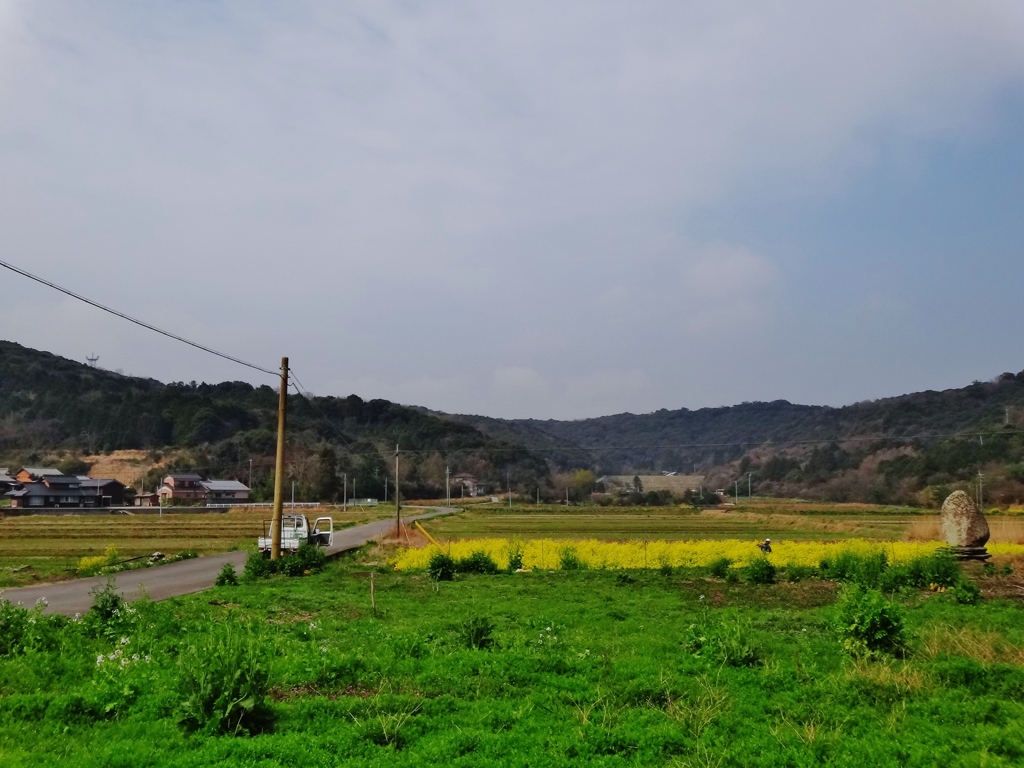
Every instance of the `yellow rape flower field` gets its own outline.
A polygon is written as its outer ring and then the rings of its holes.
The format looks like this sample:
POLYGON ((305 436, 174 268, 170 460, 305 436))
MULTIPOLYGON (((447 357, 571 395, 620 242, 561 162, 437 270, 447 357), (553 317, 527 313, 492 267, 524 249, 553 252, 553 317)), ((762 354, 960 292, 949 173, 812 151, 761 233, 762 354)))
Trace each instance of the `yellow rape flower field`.
MULTIPOLYGON (((475 552, 485 552, 501 568, 508 568, 510 553, 522 552, 523 569, 557 570, 564 550, 571 549, 580 563, 591 569, 637 569, 656 568, 666 565, 674 567, 705 567, 723 556, 732 561, 734 567, 741 567, 760 554, 755 540, 633 541, 614 542, 593 540, 536 539, 516 540, 490 538, 453 540, 445 546, 445 553, 456 559, 467 558, 475 552)), ((867 556, 884 550, 890 562, 900 563, 931 554, 945 545, 941 542, 884 542, 861 539, 850 539, 836 542, 796 541, 773 541, 771 559, 776 565, 818 566, 822 559, 832 558, 845 551, 867 556)), ((393 562, 395 569, 401 571, 426 570, 430 557, 438 550, 432 546, 400 549, 393 562)), ((995 543, 987 545, 991 555, 1024 555, 1024 544, 995 543)))

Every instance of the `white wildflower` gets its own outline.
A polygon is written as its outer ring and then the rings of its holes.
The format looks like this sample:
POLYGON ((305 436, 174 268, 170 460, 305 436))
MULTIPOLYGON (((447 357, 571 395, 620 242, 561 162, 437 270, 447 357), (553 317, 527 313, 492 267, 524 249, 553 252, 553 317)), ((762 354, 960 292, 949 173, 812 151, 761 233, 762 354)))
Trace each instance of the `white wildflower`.
POLYGON ((128 637, 122 637, 120 640, 120 644, 123 646, 128 645, 130 641, 128 637))
POLYGON ((131 658, 132 658, 133 661, 138 661, 139 659, 139 655, 137 654, 133 654, 131 658))
POLYGON ((101 665, 103 663, 105 659, 104 655, 101 654, 97 656, 96 662, 97 666, 101 665))

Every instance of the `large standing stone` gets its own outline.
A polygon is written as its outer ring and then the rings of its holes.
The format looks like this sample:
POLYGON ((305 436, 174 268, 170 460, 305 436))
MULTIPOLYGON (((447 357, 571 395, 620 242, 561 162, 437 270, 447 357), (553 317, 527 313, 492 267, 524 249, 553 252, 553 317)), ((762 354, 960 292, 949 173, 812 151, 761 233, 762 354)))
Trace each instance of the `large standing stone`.
POLYGON ((944 538, 960 559, 989 559, 985 546, 990 536, 988 523, 984 515, 980 512, 967 494, 962 491, 955 491, 945 501, 941 510, 941 525, 944 538))

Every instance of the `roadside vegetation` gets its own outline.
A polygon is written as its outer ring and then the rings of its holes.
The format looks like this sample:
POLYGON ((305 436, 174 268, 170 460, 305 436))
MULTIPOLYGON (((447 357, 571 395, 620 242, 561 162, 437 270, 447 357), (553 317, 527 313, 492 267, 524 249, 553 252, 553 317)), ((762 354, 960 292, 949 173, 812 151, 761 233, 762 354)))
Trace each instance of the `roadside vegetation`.
POLYGON ((124 605, 110 589, 97 592, 93 610, 73 619, 43 616, 39 608, 0 607, 0 763, 6 766, 250 765, 457 766, 520 765, 690 766, 873 765, 880 766, 1019 765, 1024 758, 1024 633, 1019 558, 968 569, 939 554, 899 565, 856 554, 832 560, 823 572, 800 574, 754 560, 739 570, 717 561, 705 567, 620 571, 569 568, 510 573, 484 555, 453 559, 450 571, 399 573, 387 563, 396 553, 375 549, 301 576, 245 575, 203 594, 162 602, 124 605))

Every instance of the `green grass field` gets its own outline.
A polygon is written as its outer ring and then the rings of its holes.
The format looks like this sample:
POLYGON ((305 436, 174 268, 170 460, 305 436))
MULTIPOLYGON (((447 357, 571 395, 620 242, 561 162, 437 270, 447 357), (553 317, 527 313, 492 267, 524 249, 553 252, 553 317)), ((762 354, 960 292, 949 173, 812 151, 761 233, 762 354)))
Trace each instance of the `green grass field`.
POLYGON ((620 573, 595 571, 459 576, 452 582, 433 583, 422 574, 395 574, 376 551, 329 564, 323 573, 301 578, 278 577, 150 605, 101 620, 98 613, 77 622, 22 624, 27 641, 17 646, 12 615, 0 622, 0 764, 7 766, 576 766, 1017 766, 1024 760, 1024 612, 1014 594, 1020 577, 971 573, 990 598, 977 605, 959 605, 950 593, 907 590, 895 596, 906 621, 906 651, 860 659, 844 651, 835 606, 838 585, 815 579, 761 586, 725 582, 698 571, 620 573), (254 704, 251 736, 186 731, 201 692, 215 686, 222 664, 269 689, 266 710, 254 704))
POLYGON ((433 536, 445 538, 517 537, 528 538, 662 539, 714 539, 747 538, 839 539, 856 537, 886 540, 901 540, 910 526, 933 517, 909 508, 873 507, 866 505, 798 505, 778 502, 773 504, 742 505, 735 509, 700 511, 682 507, 598 507, 543 505, 522 505, 511 508, 495 506, 470 508, 455 516, 428 521, 425 526, 433 536))

